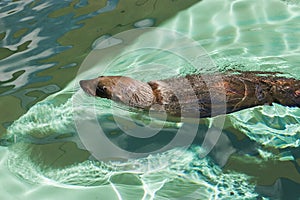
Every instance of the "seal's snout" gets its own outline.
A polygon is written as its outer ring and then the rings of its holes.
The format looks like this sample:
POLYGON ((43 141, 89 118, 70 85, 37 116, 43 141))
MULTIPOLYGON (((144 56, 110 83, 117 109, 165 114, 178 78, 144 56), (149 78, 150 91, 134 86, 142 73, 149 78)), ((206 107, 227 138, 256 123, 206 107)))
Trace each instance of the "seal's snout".
POLYGON ((79 83, 81 88, 88 94, 94 96, 96 96, 97 81, 94 79, 90 80, 81 80, 79 83))

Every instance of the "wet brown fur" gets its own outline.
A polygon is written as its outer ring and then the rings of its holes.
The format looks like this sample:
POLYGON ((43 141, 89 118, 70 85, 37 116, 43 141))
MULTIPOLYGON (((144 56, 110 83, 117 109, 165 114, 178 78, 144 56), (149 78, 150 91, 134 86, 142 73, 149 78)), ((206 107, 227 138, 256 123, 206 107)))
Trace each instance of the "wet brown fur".
POLYGON ((188 75, 184 77, 180 77, 154 81, 146 83, 126 77, 118 76, 103 76, 90 80, 81 81, 80 84, 84 91, 91 95, 110 99, 134 107, 141 108, 147 110, 165 111, 168 115, 173 116, 210 117, 222 114, 229 113, 260 105, 272 105, 272 103, 278 103, 287 106, 295 106, 300 107, 300 81, 290 78, 278 77, 277 73, 267 72, 238 72, 224 74, 216 79, 216 75, 188 75), (214 101, 212 105, 212 97, 214 101), (200 116, 196 114, 200 112, 200 116))

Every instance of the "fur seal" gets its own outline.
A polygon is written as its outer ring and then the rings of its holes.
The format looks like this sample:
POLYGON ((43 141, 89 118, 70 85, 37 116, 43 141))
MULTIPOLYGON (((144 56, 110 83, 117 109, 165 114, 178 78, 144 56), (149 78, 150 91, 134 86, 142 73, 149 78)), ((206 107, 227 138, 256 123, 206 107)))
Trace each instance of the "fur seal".
POLYGON ((183 111, 189 116, 193 117, 193 113, 200 112, 200 117, 212 117, 218 115, 235 112, 244 109, 260 105, 276 103, 286 106, 295 106, 300 107, 300 81, 292 78, 278 77, 276 72, 239 72, 222 74, 220 79, 215 80, 215 75, 189 75, 182 77, 151 81, 146 83, 124 76, 100 76, 94 79, 80 81, 80 85, 83 90, 90 95, 97 97, 105 98, 137 108, 145 110, 165 111, 169 116, 178 117, 182 116, 183 111), (211 95, 213 95, 214 101, 214 107, 217 111, 212 114, 212 108, 211 95), (224 107, 224 99, 225 101, 225 109, 218 111, 218 107, 224 107), (208 88, 207 82, 210 83, 208 88))

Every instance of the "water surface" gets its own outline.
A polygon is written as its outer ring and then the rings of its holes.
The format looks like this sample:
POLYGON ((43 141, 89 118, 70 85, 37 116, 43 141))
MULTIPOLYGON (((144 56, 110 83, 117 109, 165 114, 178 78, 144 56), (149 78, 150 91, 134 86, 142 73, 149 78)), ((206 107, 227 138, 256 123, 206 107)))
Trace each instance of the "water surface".
MULTIPOLYGON (((221 130, 219 141, 208 156, 201 157, 203 136, 212 121, 219 119, 200 119, 196 139, 189 149, 179 147, 163 152, 127 161, 99 162, 93 158, 80 139, 74 115, 88 122, 96 115, 107 135, 115 144, 121 145, 129 151, 145 151, 144 147, 156 149, 176 133, 182 124, 170 122, 161 129, 161 121, 157 120, 152 124, 154 130, 162 130, 164 135, 148 141, 137 141, 129 138, 120 127, 115 127, 113 115, 125 120, 130 117, 143 124, 147 124, 149 119, 125 108, 114 105, 108 100, 95 100, 86 96, 79 90, 78 82, 81 78, 92 77, 107 61, 103 58, 92 62, 88 60, 92 50, 105 38, 128 29, 137 27, 158 26, 182 33, 200 43, 215 64, 202 63, 200 72, 223 72, 229 70, 278 71, 289 77, 300 79, 299 68, 300 8, 298 3, 293 1, 232 1, 220 0, 185 3, 175 2, 169 5, 182 11, 171 11, 162 3, 147 1, 137 1, 129 5, 118 1, 96 2, 81 1, 77 3, 42 1, 37 3, 27 2, 2 2, 0 27, 1 51, 1 117, 2 131, 7 130, 7 137, 2 141, 0 166, 2 171, 0 181, 5 184, 1 188, 0 196, 4 199, 12 198, 41 199, 45 198, 100 199, 287 199, 296 199, 300 198, 299 151, 300 108, 289 108, 278 105, 256 107, 226 116, 224 127, 214 127, 221 130), (86 74, 82 67, 91 63, 86 74)), ((105 70, 105 74, 128 75, 143 81, 158 79, 191 73, 198 71, 182 59, 168 53, 157 50, 141 49, 134 52, 125 52, 111 63, 111 68, 105 70)), ((157 47, 165 42, 172 44, 166 37, 157 38, 157 47)), ((132 46, 139 46, 140 40, 132 41, 132 46)))

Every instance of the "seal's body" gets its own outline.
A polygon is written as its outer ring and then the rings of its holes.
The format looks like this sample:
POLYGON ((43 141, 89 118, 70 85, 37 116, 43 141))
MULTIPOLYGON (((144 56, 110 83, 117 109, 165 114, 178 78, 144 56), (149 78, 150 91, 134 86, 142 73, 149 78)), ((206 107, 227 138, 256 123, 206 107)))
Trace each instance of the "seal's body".
POLYGON ((103 76, 90 80, 84 80, 79 82, 84 91, 91 95, 110 99, 134 107, 146 110, 165 111, 168 115, 178 117, 182 116, 199 117, 211 117, 222 114, 235 112, 243 109, 265 104, 272 105, 273 102, 288 106, 295 106, 300 107, 300 81, 292 78, 277 77, 276 73, 250 72, 240 72, 233 74, 223 74, 222 76, 210 75, 188 75, 184 77, 173 78, 162 80, 151 81, 146 83, 128 77, 118 76, 103 76))

